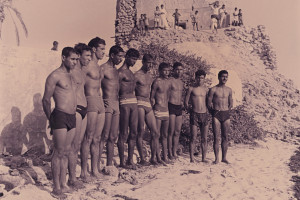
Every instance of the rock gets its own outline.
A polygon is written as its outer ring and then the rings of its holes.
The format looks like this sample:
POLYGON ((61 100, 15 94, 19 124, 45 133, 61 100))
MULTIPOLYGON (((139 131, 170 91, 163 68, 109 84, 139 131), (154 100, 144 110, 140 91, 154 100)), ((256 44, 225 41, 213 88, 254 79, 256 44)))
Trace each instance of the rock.
POLYGON ((5 175, 9 174, 10 167, 9 169, 9 167, 0 165, 0 175, 5 175))
POLYGON ((20 176, 20 174, 18 170, 16 169, 11 169, 10 171, 9 169, 9 174, 12 176, 20 176))
POLYGON ((117 177, 119 174, 119 170, 114 166, 105 166, 102 171, 105 175, 107 175, 117 177))

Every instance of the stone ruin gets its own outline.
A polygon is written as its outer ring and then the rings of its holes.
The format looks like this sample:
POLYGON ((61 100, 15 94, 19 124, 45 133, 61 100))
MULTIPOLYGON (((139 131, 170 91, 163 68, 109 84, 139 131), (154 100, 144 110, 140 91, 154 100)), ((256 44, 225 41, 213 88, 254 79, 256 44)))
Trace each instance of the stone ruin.
POLYGON ((116 12, 115 31, 115 42, 120 45, 128 43, 128 42, 137 38, 139 34, 138 25, 138 20, 142 14, 146 14, 149 20, 150 28, 153 27, 154 21, 154 13, 156 6, 160 6, 162 3, 165 7, 167 12, 167 17, 170 27, 174 26, 174 20, 172 15, 177 8, 180 14, 181 14, 179 23, 186 29, 193 29, 190 17, 191 8, 194 6, 194 11, 199 10, 200 29, 210 29, 210 16, 212 11, 208 4, 205 0, 151 0, 153 1, 145 0, 117 0, 116 12))

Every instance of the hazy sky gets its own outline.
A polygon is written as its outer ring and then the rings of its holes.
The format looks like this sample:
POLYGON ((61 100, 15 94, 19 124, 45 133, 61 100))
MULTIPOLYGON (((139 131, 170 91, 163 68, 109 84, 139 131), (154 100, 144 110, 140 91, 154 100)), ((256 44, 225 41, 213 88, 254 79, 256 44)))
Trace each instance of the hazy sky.
MULTIPOLYGON (((65 46, 72 46, 78 42, 83 42, 87 43, 92 37, 99 36, 105 39, 108 42, 107 49, 113 44, 114 26, 116 4, 116 0, 14 0, 15 7, 21 12, 29 32, 29 38, 24 38, 22 30, 20 28, 21 41, 21 45, 36 48, 50 49, 54 40, 59 41, 59 49, 65 46)), ((253 26, 260 24, 265 25, 270 36, 271 42, 275 49, 279 64, 279 71, 285 74, 294 80, 300 89, 300 79, 296 76, 300 74, 300 11, 300 0, 239 0, 237 6, 243 10, 245 24, 253 26)), ((2 42, 9 45, 15 45, 14 29, 7 15, 7 19, 3 25, 2 42)))

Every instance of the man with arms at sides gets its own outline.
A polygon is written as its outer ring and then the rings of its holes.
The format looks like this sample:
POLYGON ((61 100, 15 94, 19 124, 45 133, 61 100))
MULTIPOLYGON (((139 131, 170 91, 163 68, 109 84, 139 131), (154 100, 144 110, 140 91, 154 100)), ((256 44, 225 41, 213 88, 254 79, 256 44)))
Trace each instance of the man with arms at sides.
POLYGON ((218 74, 219 84, 215 86, 210 89, 208 95, 207 106, 212 115, 212 122, 214 138, 214 146, 215 159, 214 164, 217 164, 219 161, 219 135, 221 130, 221 138, 222 158, 222 162, 229 164, 226 157, 227 153, 228 145, 228 136, 230 129, 230 110, 233 106, 232 89, 226 86, 225 85, 228 79, 228 72, 225 70, 221 70, 218 74))
POLYGON ((86 128, 87 120, 86 113, 87 115, 87 103, 84 91, 85 79, 85 73, 83 68, 87 66, 91 60, 91 48, 85 44, 81 43, 77 43, 74 48, 79 55, 79 61, 76 66, 74 70, 72 70, 72 75, 76 88, 77 107, 76 108, 76 130, 74 139, 72 143, 72 147, 71 151, 69 155, 69 176, 68 185, 76 189, 80 189, 84 187, 80 182, 76 180, 76 168, 78 155, 86 128))
POLYGON ((135 87, 135 78, 133 72, 128 68, 133 67, 139 57, 139 53, 136 49, 130 48, 127 52, 125 56, 125 60, 122 66, 118 70, 120 87, 119 91, 120 111, 120 131, 118 141, 118 148, 120 160, 120 167, 125 167, 124 158, 124 143, 128 140, 128 159, 126 165, 131 168, 135 168, 133 161, 133 156, 136 139, 138 122, 138 114, 137 101, 136 97, 134 93, 135 87), (128 134, 128 126, 130 130, 128 134))
POLYGON ((182 63, 176 61, 173 65, 173 76, 170 80, 171 87, 170 90, 168 106, 169 112, 169 125, 168 146, 168 151, 169 159, 173 160, 174 159, 178 157, 177 154, 179 139, 180 134, 182 125, 182 101, 183 83, 181 79, 180 79, 183 73, 183 67, 182 63))
POLYGON ((105 122, 100 144, 100 156, 101 156, 105 143, 107 143, 107 161, 106 166, 112 166, 113 164, 114 149, 114 145, 118 137, 119 123, 120 112, 119 111, 119 78, 118 71, 115 66, 122 62, 124 55, 124 50, 120 46, 114 45, 116 46, 111 47, 109 53, 109 60, 101 66, 104 76, 102 80, 102 85, 103 97, 105 108, 105 122))
POLYGON ((168 100, 169 95, 170 85, 169 77, 170 67, 168 63, 162 62, 159 66, 159 77, 155 79, 152 85, 151 94, 151 102, 153 106, 154 110, 154 114, 156 118, 157 128, 158 132, 161 137, 163 152, 163 162, 161 162, 160 151, 157 152, 157 160, 163 164, 165 164, 164 162, 168 163, 169 163, 169 161, 167 157, 167 141, 168 135, 169 121, 168 100))
POLYGON ((203 70, 199 70, 195 72, 195 76, 196 82, 194 86, 189 87, 185 99, 185 106, 186 110, 190 110, 188 109, 189 101, 191 100, 192 107, 190 111, 190 127, 191 132, 190 143, 190 162, 194 162, 194 153, 195 143, 197 136, 197 126, 200 128, 201 138, 202 162, 207 162, 206 158, 207 148, 208 121, 208 116, 209 118, 207 111, 206 102, 208 90, 205 86, 205 80, 206 74, 203 70))
POLYGON ((137 143, 137 147, 140 157, 140 165, 148 165, 143 154, 143 140, 145 129, 144 131, 144 126, 145 122, 150 131, 151 135, 151 140, 150 144, 151 150, 151 154, 150 163, 156 165, 158 164, 156 159, 156 155, 159 149, 159 135, 157 130, 156 119, 154 115, 150 101, 150 91, 153 80, 152 75, 151 77, 150 71, 153 66, 153 61, 154 63, 153 57, 149 54, 144 54, 142 61, 142 66, 140 70, 135 73, 136 86, 135 91, 136 96, 137 100, 138 110, 138 130, 137 143))
POLYGON ((98 37, 94 37, 87 45, 92 48, 92 59, 88 65, 84 69, 86 74, 85 87, 85 94, 87 102, 87 123, 86 132, 83 139, 81 150, 81 174, 80 176, 84 182, 90 182, 92 178, 88 176, 87 165, 89 154, 89 150, 91 154, 91 175, 96 178, 100 177, 98 166, 99 154, 99 145, 105 118, 104 110, 104 106, 102 97, 100 93, 101 82, 103 74, 99 65, 98 66, 98 61, 104 57, 105 46, 106 44, 104 40, 98 37))
POLYGON ((53 187, 52 195, 57 198, 66 198, 64 192, 68 192, 69 188, 66 184, 66 176, 68 165, 68 157, 71 150, 71 145, 75 135, 76 121, 75 115, 77 102, 76 101, 76 88, 72 81, 71 70, 75 68, 78 58, 77 52, 71 47, 65 47, 62 51, 62 63, 60 67, 52 72, 46 79, 45 88, 43 99, 43 108, 50 125, 53 136, 54 150, 51 162, 51 166, 53 179, 53 187), (51 97, 53 97, 55 104, 55 109, 51 112, 51 97))

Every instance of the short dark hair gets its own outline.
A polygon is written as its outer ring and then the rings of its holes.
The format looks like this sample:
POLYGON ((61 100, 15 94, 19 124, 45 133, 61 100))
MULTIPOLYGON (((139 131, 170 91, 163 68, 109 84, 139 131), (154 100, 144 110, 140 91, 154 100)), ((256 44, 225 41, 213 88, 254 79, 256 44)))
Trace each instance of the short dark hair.
POLYGON ((144 54, 143 59, 142 57, 142 62, 146 62, 150 60, 153 60, 153 56, 150 54, 144 54))
POLYGON ((219 78, 224 74, 228 74, 228 71, 224 70, 221 70, 218 74, 218 78, 219 78))
POLYGON ((169 68, 171 66, 167 63, 165 62, 161 62, 163 63, 160 63, 158 70, 161 71, 166 68, 169 68))
POLYGON ((126 52, 126 56, 129 57, 139 58, 140 56, 139 51, 133 48, 131 48, 126 52))
POLYGON ((111 56, 111 54, 115 54, 115 55, 119 53, 120 52, 124 52, 124 50, 122 49, 123 48, 118 45, 115 45, 111 47, 109 51, 109 56, 111 56))
POLYGON ((93 47, 97 48, 100 44, 106 45, 105 40, 101 38, 97 37, 96 37, 92 39, 91 39, 89 43, 88 42, 88 46, 92 47, 93 49, 93 47))
POLYGON ((92 51, 92 48, 89 46, 83 43, 79 43, 75 45, 74 48, 76 52, 80 55, 82 55, 83 51, 92 51))
POLYGON ((182 63, 178 62, 175 62, 173 65, 173 70, 174 70, 180 66, 183 66, 182 63))
POLYGON ((78 54, 77 53, 74 48, 70 47, 64 47, 62 51, 62 56, 69 57, 71 54, 72 53, 78 54))
POLYGON ((54 45, 58 44, 58 42, 56 41, 54 41, 53 44, 54 45))
POLYGON ((195 78, 199 76, 199 77, 203 75, 205 78, 206 76, 206 72, 203 70, 200 69, 196 71, 195 74, 195 78))

